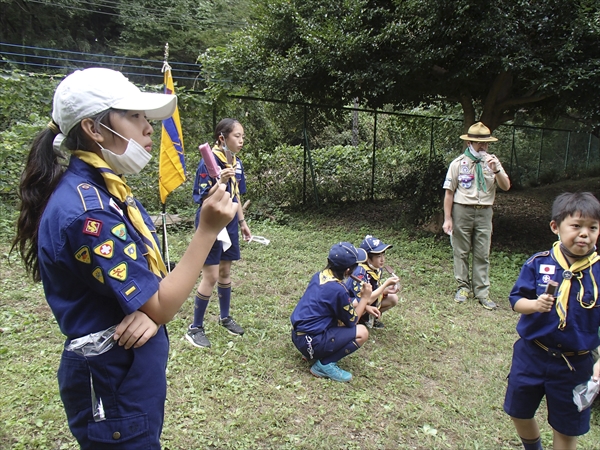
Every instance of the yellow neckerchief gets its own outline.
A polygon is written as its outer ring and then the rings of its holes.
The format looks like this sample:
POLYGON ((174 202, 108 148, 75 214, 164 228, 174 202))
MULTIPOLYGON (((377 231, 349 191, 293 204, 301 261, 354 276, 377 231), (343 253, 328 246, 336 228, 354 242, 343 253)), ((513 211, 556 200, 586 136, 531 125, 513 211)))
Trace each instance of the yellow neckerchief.
MULTIPOLYGON (((359 263, 359 266, 363 267, 366 271, 377 283, 377 287, 379 287, 379 283, 382 273, 381 269, 375 269, 368 264, 368 262, 363 263, 359 263)), ((374 304, 375 307, 379 308, 383 299, 383 292, 377 298, 374 304)))
POLYGON ((143 219, 141 214, 133 197, 131 190, 122 177, 114 173, 104 160, 94 153, 86 151, 77 150, 72 152, 72 154, 91 166, 97 169, 104 179, 108 190, 111 194, 127 205, 127 214, 133 225, 140 235, 147 248, 147 253, 144 253, 151 271, 156 275, 162 277, 166 276, 167 272, 162 257, 155 240, 143 219))
MULTIPOLYGON (((565 329, 568 306, 568 301, 571 285, 571 280, 574 275, 579 282, 580 286, 577 296, 577 300, 583 305, 582 301, 584 290, 582 283, 583 274, 582 271, 591 266, 599 260, 600 256, 595 252, 584 258, 578 260, 570 266, 560 249, 560 240, 553 244, 552 252, 555 259, 564 271, 563 276, 563 280, 560 285, 556 302, 556 310, 559 317, 559 324, 558 328, 561 330, 565 329)), ((592 281, 594 292, 594 299, 591 305, 585 308, 594 307, 598 298, 598 288, 592 270, 589 273, 592 281)))
POLYGON ((321 271, 319 275, 319 284, 322 285, 328 282, 336 281, 337 282, 341 284, 343 284, 339 279, 334 276, 332 271, 330 270, 332 269, 326 269, 322 271, 321 271))
MULTIPOLYGON (((233 163, 231 164, 228 163, 225 153, 218 146, 214 146, 212 150, 216 157, 224 164, 226 168, 231 168, 236 169, 237 164, 237 160, 236 155, 232 153, 233 163)), ((239 188, 236 176, 234 176, 228 181, 232 183, 232 196, 233 198, 237 197, 240 202, 239 192, 239 188)))

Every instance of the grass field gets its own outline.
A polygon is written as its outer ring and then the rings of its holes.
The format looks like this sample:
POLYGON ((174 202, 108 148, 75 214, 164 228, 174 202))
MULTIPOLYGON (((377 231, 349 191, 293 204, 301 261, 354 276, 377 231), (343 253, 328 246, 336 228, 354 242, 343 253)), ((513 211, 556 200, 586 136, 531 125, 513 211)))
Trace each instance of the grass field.
MULTIPOLYGON (((217 325, 218 303, 211 301, 205 326, 213 348, 196 349, 181 339, 194 313, 192 296, 168 327, 171 340, 165 425, 162 438, 164 449, 516 449, 522 445, 502 407, 518 315, 511 310, 506 297, 527 255, 493 248, 491 260, 492 298, 500 304, 498 311, 486 311, 472 300, 460 306, 452 300, 455 289, 448 239, 404 231, 394 219, 370 221, 357 209, 356 214, 340 218, 334 208, 321 213, 289 216, 286 225, 250 222, 253 233, 271 239, 271 245, 242 244, 243 259, 233 265, 232 315, 247 331, 243 337, 233 337, 217 325), (387 328, 373 331, 365 346, 339 364, 354 374, 353 381, 347 385, 313 377, 291 342, 289 316, 313 273, 323 268, 329 246, 344 239, 357 245, 368 232, 395 246, 387 252, 387 262, 401 278, 400 304, 382 316, 387 328)), ((44 300, 42 287, 27 280, 15 255, 8 257, 8 241, 1 242, 0 321, 0 449, 77 449, 69 431, 58 394, 56 374, 63 339, 44 300)), ((579 440, 579 449, 600 448, 600 409, 595 402, 591 432, 579 440)), ((169 240, 174 260, 190 239, 191 229, 172 230, 169 240)), ((544 446, 550 448, 551 436, 543 405, 538 414, 544 446)))

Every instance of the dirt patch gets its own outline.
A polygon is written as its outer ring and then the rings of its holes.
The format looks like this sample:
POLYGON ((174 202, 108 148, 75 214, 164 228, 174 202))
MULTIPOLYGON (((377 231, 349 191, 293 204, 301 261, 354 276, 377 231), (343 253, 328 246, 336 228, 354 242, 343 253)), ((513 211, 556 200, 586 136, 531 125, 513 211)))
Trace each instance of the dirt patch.
POLYGON ((591 192, 600 199, 600 178, 589 178, 580 180, 565 180, 549 185, 519 190, 513 189, 507 192, 498 192, 494 208, 494 229, 493 246, 498 249, 517 250, 522 250, 530 253, 547 249, 556 238, 550 230, 549 226, 552 204, 557 195, 566 192, 591 192))

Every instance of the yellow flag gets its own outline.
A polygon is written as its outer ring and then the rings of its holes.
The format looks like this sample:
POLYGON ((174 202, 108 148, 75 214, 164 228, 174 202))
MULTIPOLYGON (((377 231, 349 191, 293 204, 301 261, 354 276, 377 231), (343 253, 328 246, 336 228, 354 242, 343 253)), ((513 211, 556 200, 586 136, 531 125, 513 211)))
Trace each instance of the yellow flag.
MULTIPOLYGON (((183 136, 182 134, 178 107, 171 117, 162 121, 161 143, 159 157, 159 187, 161 202, 165 204, 167 195, 183 183, 186 179, 183 136)), ((167 64, 164 73, 165 94, 174 94, 174 86, 171 73, 171 69, 167 64)))

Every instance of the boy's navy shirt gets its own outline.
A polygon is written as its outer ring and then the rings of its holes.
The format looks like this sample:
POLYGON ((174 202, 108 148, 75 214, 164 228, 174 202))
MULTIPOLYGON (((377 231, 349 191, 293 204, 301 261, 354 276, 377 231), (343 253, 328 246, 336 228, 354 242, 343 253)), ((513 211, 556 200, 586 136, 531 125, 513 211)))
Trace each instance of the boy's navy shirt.
POLYGON ((354 298, 341 282, 333 278, 329 270, 324 270, 313 275, 307 288, 293 312, 290 319, 295 330, 312 335, 320 334, 329 328, 337 326, 339 320, 347 327, 356 327, 357 319, 353 305, 354 298))
MULTIPOLYGON (((571 289, 569 295, 566 324, 563 330, 558 329, 559 319, 555 306, 549 313, 541 313, 537 312, 521 316, 517 325, 517 333, 526 340, 538 340, 548 347, 557 349, 564 352, 575 351, 593 350, 600 345, 599 329, 600 325, 600 301, 593 306, 594 298, 594 285, 589 271, 593 272, 596 283, 600 283, 600 262, 580 272, 581 276, 575 273, 571 281, 571 289), (579 289, 583 289, 582 299, 578 300, 579 289)), ((553 280, 559 283, 559 289, 563 279, 564 270, 553 257, 551 250, 533 255, 523 266, 519 276, 509 296, 509 300, 513 309, 517 301, 522 298, 534 300, 544 293, 548 280, 553 280)), ((595 289, 600 289, 597 284, 595 289)))

